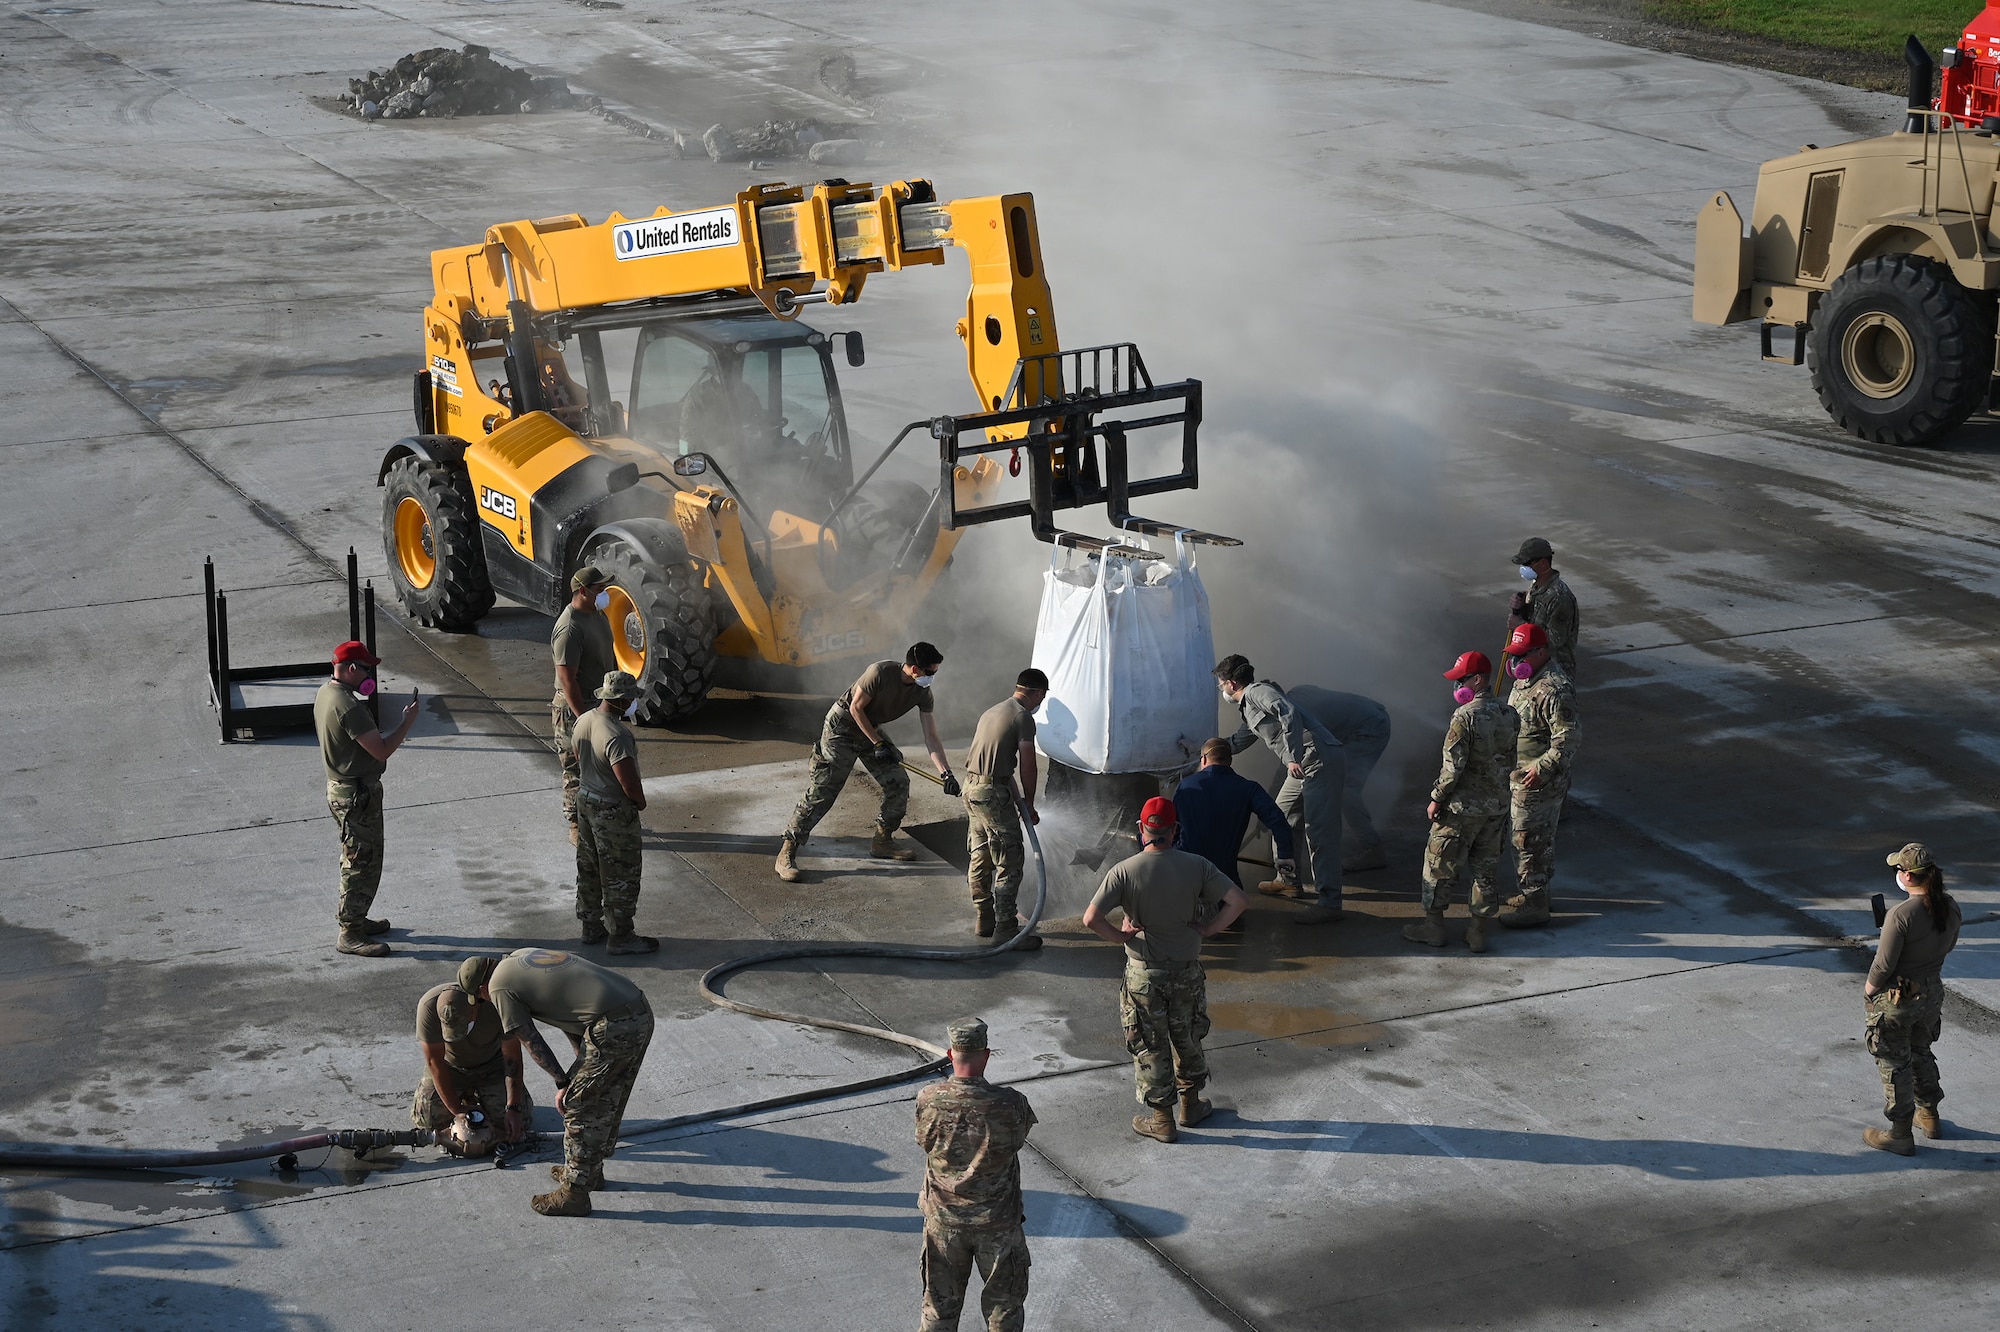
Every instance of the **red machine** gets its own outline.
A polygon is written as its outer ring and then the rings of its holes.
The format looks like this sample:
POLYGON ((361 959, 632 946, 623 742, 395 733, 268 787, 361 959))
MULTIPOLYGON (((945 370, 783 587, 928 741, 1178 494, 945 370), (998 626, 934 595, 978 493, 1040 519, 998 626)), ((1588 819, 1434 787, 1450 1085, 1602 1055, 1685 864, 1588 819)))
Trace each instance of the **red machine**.
POLYGON ((1942 71, 1940 95, 1931 106, 1965 127, 1980 129, 1989 117, 2000 117, 2000 2, 1992 3, 1966 26, 1957 44, 1940 52, 1942 71))

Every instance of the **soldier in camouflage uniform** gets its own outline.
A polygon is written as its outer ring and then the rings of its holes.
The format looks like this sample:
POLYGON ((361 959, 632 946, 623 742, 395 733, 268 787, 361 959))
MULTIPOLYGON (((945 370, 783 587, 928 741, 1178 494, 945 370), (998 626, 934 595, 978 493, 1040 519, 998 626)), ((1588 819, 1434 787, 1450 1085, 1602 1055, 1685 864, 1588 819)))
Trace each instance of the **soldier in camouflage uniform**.
POLYGON ((1497 913, 1496 868, 1504 842, 1508 799, 1508 775, 1516 756, 1520 718, 1485 690, 1493 672, 1483 653, 1467 652, 1443 676, 1457 685, 1453 696, 1460 704, 1448 723, 1440 773, 1431 791, 1427 813, 1432 825, 1424 859, 1422 902, 1426 920, 1404 927, 1404 938, 1436 948, 1446 943, 1444 919, 1459 876, 1469 863, 1472 881, 1466 942, 1472 953, 1486 952, 1486 922, 1497 913))
MULTIPOLYGON (((968 883, 975 910, 975 935, 990 938, 998 927, 1011 936, 1019 927, 1018 896, 1024 873, 1023 815, 1038 824, 1035 796, 1038 777, 1033 714, 1047 697, 1047 674, 1032 667, 1020 672, 1014 693, 982 714, 966 757, 964 797, 968 813, 968 883)), ((1032 951, 1043 946, 1040 935, 1029 933, 1017 945, 1018 951, 1032 951)))
POLYGON ((623 720, 637 705, 637 684, 631 674, 616 669, 605 674, 595 694, 601 703, 576 723, 573 733, 579 771, 576 907, 584 944, 608 941, 608 954, 637 954, 657 951, 657 938, 634 934, 634 916, 638 902, 643 858, 639 813, 647 807, 636 759, 636 738, 623 720))
POLYGON ((1539 536, 1524 540, 1514 559, 1524 579, 1533 580, 1529 590, 1514 594, 1510 606, 1509 631, 1523 623, 1540 626, 1547 636, 1551 656, 1573 683, 1576 677, 1576 648, 1579 632, 1579 612, 1577 600, 1552 563, 1553 551, 1549 542, 1539 536))
POLYGON ((990 1085, 983 1077, 990 1053, 984 1021, 966 1018, 948 1026, 952 1078, 922 1089, 916 1101, 916 1140, 927 1156, 927 1169, 919 1204, 924 1218, 924 1247, 920 1267, 925 1290, 921 1332, 952 1332, 957 1329, 971 1273, 976 1264, 984 1284, 980 1306, 989 1332, 1021 1332, 1031 1264, 1023 1228, 1024 1210, 1017 1156, 1037 1119, 1026 1097, 1014 1089, 990 1085))
POLYGON ((1513 839, 1517 854, 1517 895, 1509 899, 1498 920, 1510 929, 1544 925, 1550 918, 1549 884, 1553 873, 1553 850, 1563 803, 1569 788, 1579 736, 1574 691, 1568 675, 1552 660, 1546 634, 1539 625, 1523 624, 1514 629, 1507 646, 1510 673, 1519 682, 1509 701, 1520 720, 1515 769, 1511 775, 1513 839))
POLYGON ((331 678, 322 684, 315 697, 314 719, 327 781, 327 802, 342 841, 337 952, 368 957, 389 956, 391 949, 377 938, 391 929, 389 920, 368 918, 367 913, 377 895, 384 858, 383 798, 381 780, 388 759, 408 736, 418 711, 414 694, 394 731, 381 732, 366 700, 374 694, 379 659, 362 642, 350 640, 334 648, 331 678))
POLYGON ((522 1078, 522 1063, 518 1041, 502 1039, 498 1014, 483 995, 498 959, 477 955, 462 962, 455 981, 433 987, 418 1001, 415 1029, 426 1068, 413 1098, 411 1113, 414 1126, 446 1134, 439 1145, 455 1156, 478 1156, 490 1153, 499 1141, 517 1142, 524 1139, 533 1105, 522 1078))
POLYGON ((592 1210, 589 1193, 606 1188, 602 1165, 616 1147, 622 1116, 653 1034, 655 1017, 642 990, 625 977, 565 951, 524 948, 499 961, 487 982, 485 994, 497 1011, 503 1036, 516 1041, 559 1088, 555 1106, 564 1119, 565 1164, 551 1168, 557 1189, 532 1198, 533 1210, 548 1216, 589 1216, 592 1210), (578 1054, 572 1068, 564 1069, 535 1026, 538 1021, 563 1030, 578 1054))
POLYGON ((1178 1094, 1182 1126, 1195 1126, 1208 1116, 1213 1106, 1198 1095, 1209 1079, 1202 1042, 1209 1030, 1200 948, 1203 940, 1227 929, 1248 904, 1246 895, 1207 858, 1174 848, 1179 815, 1173 802, 1157 796, 1144 803, 1140 821, 1141 851, 1111 869, 1083 915, 1083 924, 1106 941, 1123 944, 1127 955, 1120 1016, 1134 1064, 1138 1098, 1147 1111, 1132 1120, 1134 1132, 1169 1144, 1179 1139, 1171 1109, 1178 1094), (1108 918, 1114 909, 1124 912, 1121 924, 1113 927, 1108 918))
POLYGON ((579 718, 592 710, 586 696, 608 672, 618 668, 612 629, 603 611, 609 604, 609 580, 593 564, 579 567, 571 577, 572 596, 568 605, 555 621, 550 639, 555 671, 555 689, 550 706, 553 742, 562 771, 563 807, 573 845, 578 839, 577 802, 580 778, 572 731, 579 718))
POLYGON ((858 760, 883 792, 870 854, 876 858, 900 861, 914 860, 915 853, 896 844, 892 839, 908 809, 909 778, 902 766, 903 754, 878 728, 916 708, 925 745, 947 795, 962 793, 937 734, 931 686, 943 661, 942 652, 926 641, 910 646, 902 664, 889 660, 873 663, 827 713, 820 738, 809 756, 809 784, 782 838, 774 869, 781 880, 792 884, 804 878, 795 857, 814 827, 831 810, 858 760))

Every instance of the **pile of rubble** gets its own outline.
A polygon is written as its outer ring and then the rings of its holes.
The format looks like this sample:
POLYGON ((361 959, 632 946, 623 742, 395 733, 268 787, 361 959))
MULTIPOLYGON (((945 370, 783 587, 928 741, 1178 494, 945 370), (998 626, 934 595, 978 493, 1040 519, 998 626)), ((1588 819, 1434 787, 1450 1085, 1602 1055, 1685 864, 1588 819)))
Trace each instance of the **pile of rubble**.
POLYGON ((856 126, 832 125, 813 120, 769 120, 753 128, 731 131, 719 124, 710 127, 701 137, 701 145, 712 161, 721 162, 806 158, 815 163, 835 165, 860 165, 866 158, 866 146, 856 136, 856 126))
POLYGON ((365 119, 510 114, 565 109, 588 109, 594 100, 571 93, 562 77, 541 77, 495 61, 484 46, 468 45, 459 50, 434 48, 407 54, 386 69, 349 82, 349 91, 339 98, 342 108, 365 119))

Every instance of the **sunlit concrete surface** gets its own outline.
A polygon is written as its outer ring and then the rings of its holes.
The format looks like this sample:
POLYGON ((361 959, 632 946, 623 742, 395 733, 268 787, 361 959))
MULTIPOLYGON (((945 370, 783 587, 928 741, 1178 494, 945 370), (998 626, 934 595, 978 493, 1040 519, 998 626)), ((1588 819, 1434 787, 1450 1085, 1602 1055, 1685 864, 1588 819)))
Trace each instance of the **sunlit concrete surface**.
MULTIPOLYGON (((222 747, 203 690, 201 560, 216 560, 240 661, 311 659, 344 634, 344 553, 385 582, 376 462, 408 422, 429 251, 511 218, 720 204, 749 181, 815 177, 806 163, 720 165, 675 153, 672 133, 802 115, 862 123, 874 180, 930 175, 946 197, 1032 190, 1066 345, 1134 339, 1157 376, 1204 380, 1203 488, 1148 509, 1249 543, 1201 556, 1221 651, 1245 651, 1265 674, 1383 698, 1398 732, 1370 791, 1394 864, 1350 880, 1350 922, 1312 931, 1271 899, 1209 954, 1215 1117, 1172 1148, 1138 1139, 1116 1005, 1118 958, 1075 921, 1091 882, 1070 854, 1097 834, 1053 811, 1050 947, 976 965, 836 961, 736 977, 739 997, 936 1038, 949 1018, 979 1012, 1041 1119, 1025 1157, 1035 1328, 1854 1327, 1908 1308, 1940 1327, 1992 1321, 2000 970, 1991 707, 2000 435, 1983 423, 1930 450, 1866 447, 1827 425, 1802 372, 1757 363, 1754 332, 1688 321, 1694 214, 1718 187, 1747 208, 1759 160, 1895 125, 1895 99, 1639 51, 1465 11, 1402 3, 931 8, 857 4, 78 2, 0 9, 0 476, 0 718, 0 1137, 172 1148, 407 1122, 414 1000, 468 953, 571 938, 570 862, 546 743, 547 622, 504 604, 471 636, 412 629, 384 606, 385 695, 422 687, 423 722, 388 774, 387 962, 333 953, 334 840, 309 740, 222 747), (1559 855, 1557 922, 1477 957, 1405 946, 1451 659, 1500 646, 1516 542, 1543 533, 1583 604, 1582 756, 1559 855), (1950 1137, 1905 1162, 1860 1146, 1880 1102, 1860 1036, 1860 950, 1886 852, 1911 839, 1936 848, 1966 909, 1942 1044, 1950 1137), (414 49, 471 42, 569 81, 616 112, 366 124, 327 109, 347 79, 414 49), (816 75, 840 51, 858 71, 846 93, 816 75)), ((588 1222, 530 1213, 549 1156, 500 1172, 418 1150, 178 1172, 0 1176, 0 1304, 7 1327, 895 1327, 916 1321, 919 1172, 908 1086, 628 1140, 588 1222)), ((919 783, 917 864, 867 861, 870 787, 859 777, 803 856, 813 882, 783 886, 769 867, 827 697, 723 689, 697 719, 641 736, 651 803, 640 924, 663 950, 628 963, 663 1019, 631 1115, 659 1120, 902 1068, 900 1049, 713 1009, 695 987, 707 967, 785 939, 970 943, 951 802, 919 783)), ((842 374, 864 458, 907 421, 971 407, 952 330, 965 290, 958 259, 876 279, 857 306, 810 322, 867 333, 868 365, 842 374)), ((918 633, 945 646, 940 706, 955 747, 1024 661, 1047 550, 1016 529, 973 532, 918 633)), ((539 1130, 557 1131, 548 1083, 532 1074, 539 1130)), ((885 474, 935 477, 915 443, 885 474)))

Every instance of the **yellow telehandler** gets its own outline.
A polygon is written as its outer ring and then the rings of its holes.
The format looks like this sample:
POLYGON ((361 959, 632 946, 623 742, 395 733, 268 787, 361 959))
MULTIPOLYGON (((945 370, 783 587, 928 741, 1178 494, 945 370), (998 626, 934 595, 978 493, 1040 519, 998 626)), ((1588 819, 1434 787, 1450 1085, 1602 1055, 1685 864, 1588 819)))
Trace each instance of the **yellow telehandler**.
MULTIPOLYGON (((641 682, 641 720, 660 724, 700 707, 722 654, 790 668, 902 653, 907 629, 968 525, 1026 516, 1039 537, 1096 551, 1119 541, 1058 530, 1056 511, 1101 503, 1118 531, 1165 536, 1177 528, 1130 513, 1132 498, 1198 485, 1199 380, 1154 384, 1133 343, 1060 350, 1030 194, 938 202, 928 180, 752 186, 723 206, 589 224, 577 214, 495 225, 479 244, 433 252, 434 298, 423 314, 428 365, 414 376, 416 432, 388 449, 380 464, 385 548, 397 597, 413 619, 442 630, 468 630, 504 595, 551 616, 567 602, 571 571, 588 562, 608 573, 618 662, 641 682), (973 283, 958 331, 979 405, 971 412, 912 421, 858 475, 832 352, 838 340, 851 367, 866 360, 859 332, 829 336, 798 319, 803 306, 852 304, 871 274, 942 263, 952 245, 968 252, 973 283), (921 430, 938 443, 938 487, 893 483, 864 489, 898 445, 921 430), (1138 478, 1128 436, 1152 429, 1168 433, 1145 457, 1174 459, 1138 478), (1021 482, 1010 484, 995 454, 1007 453, 1021 482)), ((1181 530, 1188 540, 1234 545, 1232 538, 1181 530)))

